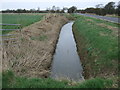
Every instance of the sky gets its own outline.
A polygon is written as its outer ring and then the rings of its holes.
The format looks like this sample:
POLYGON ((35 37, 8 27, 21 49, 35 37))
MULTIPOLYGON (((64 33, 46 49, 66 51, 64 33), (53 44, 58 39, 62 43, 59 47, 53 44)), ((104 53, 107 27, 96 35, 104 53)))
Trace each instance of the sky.
POLYGON ((107 3, 112 1, 113 2, 119 3, 118 2, 118 0, 2 0, 0 3, 0 10, 13 9, 29 9, 27 10, 32 9, 37 9, 39 6, 40 10, 46 10, 46 8, 50 8, 48 7, 52 8, 52 6, 60 7, 62 9, 64 7, 68 7, 68 8, 72 6, 75 6, 79 9, 84 9, 90 7, 95 7, 95 5, 100 4, 106 5, 107 3))

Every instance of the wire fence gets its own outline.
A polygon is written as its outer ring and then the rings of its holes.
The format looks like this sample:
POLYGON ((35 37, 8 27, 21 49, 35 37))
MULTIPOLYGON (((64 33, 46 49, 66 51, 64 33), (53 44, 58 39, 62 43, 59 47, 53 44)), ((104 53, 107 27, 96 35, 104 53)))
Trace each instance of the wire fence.
POLYGON ((22 29, 21 24, 0 24, 1 27, 2 25, 2 29, 0 29, 1 35, 0 33, 1 41, 1 45, 6 46, 10 45, 11 44, 18 44, 18 42, 21 37, 21 27, 22 29), (5 29, 4 26, 8 26, 17 27, 14 29, 5 29), (13 34, 8 33, 4 34, 5 33, 1 33, 4 31, 10 31, 8 32, 13 31, 18 32, 16 33, 11 33, 13 34))

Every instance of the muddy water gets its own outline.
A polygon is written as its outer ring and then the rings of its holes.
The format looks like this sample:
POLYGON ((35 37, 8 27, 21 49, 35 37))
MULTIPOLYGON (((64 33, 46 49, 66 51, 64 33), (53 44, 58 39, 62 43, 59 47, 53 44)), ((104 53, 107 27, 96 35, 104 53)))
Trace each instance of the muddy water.
POLYGON ((82 71, 83 71, 82 68, 80 61, 80 59, 78 55, 76 49, 77 51, 76 45, 73 34, 72 29, 73 22, 69 22, 69 23, 63 26, 61 30, 59 38, 56 49, 53 59, 52 67, 51 72, 51 76, 52 78, 61 79, 68 79, 77 81, 82 80, 83 80, 82 71))

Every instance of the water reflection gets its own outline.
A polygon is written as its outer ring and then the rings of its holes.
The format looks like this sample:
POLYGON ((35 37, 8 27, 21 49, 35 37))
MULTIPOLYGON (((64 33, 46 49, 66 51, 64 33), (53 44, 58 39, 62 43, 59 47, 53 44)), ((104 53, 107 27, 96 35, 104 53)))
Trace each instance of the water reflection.
POLYGON ((69 22, 69 23, 63 26, 61 30, 59 39, 57 45, 53 60, 51 72, 51 77, 54 78, 61 78, 59 79, 64 78, 71 79, 76 81, 81 80, 83 80, 82 71, 83 71, 80 61, 79 57, 76 50, 77 50, 76 45, 73 34, 72 30, 72 26, 74 22, 69 22))

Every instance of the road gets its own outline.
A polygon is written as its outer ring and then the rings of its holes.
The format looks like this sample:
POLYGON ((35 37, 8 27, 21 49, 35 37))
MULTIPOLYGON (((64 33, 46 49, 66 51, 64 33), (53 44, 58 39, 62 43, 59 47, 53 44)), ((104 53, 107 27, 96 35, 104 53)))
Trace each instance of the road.
POLYGON ((81 15, 92 17, 93 17, 106 20, 109 21, 117 23, 120 23, 120 18, 110 17, 104 16, 92 15, 88 14, 84 14, 78 13, 81 15))

